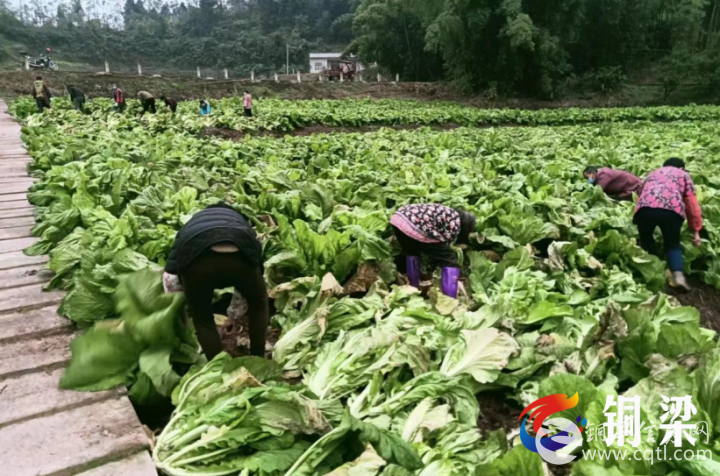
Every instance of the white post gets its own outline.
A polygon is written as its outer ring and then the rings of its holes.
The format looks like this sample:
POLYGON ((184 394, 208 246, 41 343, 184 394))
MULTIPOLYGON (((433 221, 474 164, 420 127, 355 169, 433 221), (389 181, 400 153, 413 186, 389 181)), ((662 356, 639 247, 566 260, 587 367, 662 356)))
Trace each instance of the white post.
POLYGON ((251 82, 255 82, 255 75, 254 70, 255 69, 251 70, 251 82))
POLYGON ((29 70, 30 69, 29 64, 29 60, 27 56, 25 58, 25 64, 24 62, 25 68, 25 70, 29 70))
POLYGON ((200 68, 201 67, 197 66, 197 77, 200 78, 201 78, 201 73, 200 68))
POLYGON ((105 61, 105 73, 108 74, 110 73, 110 70, 108 61, 105 61))
POLYGON ((289 75, 289 43, 286 43, 286 75, 289 75))
POLYGON ((364 82, 363 75, 362 73, 359 73, 357 81, 358 80, 360 82, 364 82))
POLYGON ((322 82, 323 80, 323 75, 324 75, 322 71, 320 74, 319 72, 318 78, 319 82, 322 82))
POLYGON ((400 81, 400 77, 398 72, 396 75, 396 83, 399 83, 400 81))
POLYGON ((228 79, 228 71, 227 69, 223 69, 224 74, 224 78, 227 79, 228 79))
POLYGON ((340 75, 340 82, 344 82, 344 74, 341 70, 340 75))
POLYGON ((142 76, 142 68, 140 63, 137 63, 138 75, 141 76, 142 76))
POLYGON ((301 75, 299 69, 297 72, 297 82, 300 83, 301 83, 301 75))
POLYGON ((280 82, 279 81, 278 74, 276 73, 274 73, 274 78, 276 83, 280 82))
POLYGON ((377 82, 380 83, 382 79, 381 75, 378 72, 377 77, 377 82))

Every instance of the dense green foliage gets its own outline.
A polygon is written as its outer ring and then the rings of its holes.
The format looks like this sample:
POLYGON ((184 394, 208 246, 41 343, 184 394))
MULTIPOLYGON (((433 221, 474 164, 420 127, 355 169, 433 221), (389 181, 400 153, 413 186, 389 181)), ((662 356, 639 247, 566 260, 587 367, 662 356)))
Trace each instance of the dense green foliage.
POLYGON ((126 0, 123 12, 110 12, 118 18, 97 19, 97 11, 106 8, 93 2, 84 6, 75 0, 50 11, 40 3, 24 12, 28 25, 0 6, 0 37, 37 54, 49 45, 56 49, 57 59, 89 62, 99 66, 107 58, 132 68, 136 60, 152 66, 191 70, 196 66, 237 69, 245 74, 251 69, 268 73, 285 69, 286 44, 290 44, 290 66, 306 71, 310 51, 331 50, 357 53, 367 65, 376 62, 384 72, 401 74, 404 80, 451 80, 467 91, 486 90, 490 96, 520 94, 549 98, 557 97, 569 91, 607 91, 619 87, 630 74, 651 72, 649 77, 664 84, 667 94, 680 84, 690 82, 706 87, 708 97, 720 83, 720 0, 559 0, 551 3, 525 0, 232 0, 226 3, 213 0, 172 4, 126 0))
MULTIPOLYGON (((146 66, 165 67, 191 71, 197 66, 229 69, 246 74, 252 69, 266 73, 285 70, 286 44, 290 44, 290 64, 292 68, 307 69, 310 50, 342 49, 351 38, 351 26, 336 26, 335 22, 353 9, 354 0, 237 0, 226 2, 203 0, 196 3, 145 3, 141 0, 127 0, 119 18, 88 18, 85 9, 107 9, 99 2, 68 2, 57 7, 57 11, 48 11, 38 8, 25 12, 26 17, 33 17, 35 26, 26 25, 0 5, 0 40, 22 44, 32 54, 40 54, 48 46, 54 49, 55 59, 99 65, 109 59, 118 67, 133 68, 136 61, 142 61, 146 66), (117 28, 119 22, 124 29, 117 28)), ((23 59, 18 55, 15 59, 19 62, 23 59)))
POLYGON ((584 86, 599 90, 613 89, 623 81, 625 73, 659 63, 663 70, 659 79, 671 83, 688 79, 715 86, 720 80, 720 3, 716 0, 683 1, 657 0, 640 1, 634 0, 597 1, 593 0, 561 0, 553 2, 516 0, 363 0, 354 17, 355 40, 350 48, 367 61, 376 61, 393 72, 420 79, 450 79, 467 89, 489 88, 496 93, 523 93, 551 97, 579 78, 584 86))
MULTIPOLYGON (((109 113, 106 101, 92 101, 90 115, 79 115, 61 98, 50 112, 26 117, 23 135, 39 180, 28 197, 38 208, 35 234, 43 239, 27 252, 48 253, 56 278, 50 285, 70 289, 61 309, 71 319, 94 328, 74 344, 73 364, 83 364, 81 343, 119 328, 125 358, 77 387, 95 389, 114 382, 144 382, 163 395, 175 383, 173 419, 158 439, 154 459, 168 475, 441 475, 544 476, 540 457, 510 442, 502 429, 480 435, 476 427, 481 410, 475 394, 492 391, 512 405, 523 406, 548 394, 579 392, 581 401, 571 418, 581 414, 597 426, 606 420, 603 411, 607 395, 643 396, 643 419, 659 421, 659 395, 691 395, 698 412, 691 421, 710 421, 710 445, 698 441, 696 448, 718 452, 719 351, 715 333, 701 326, 699 312, 663 295, 665 263, 636 246, 632 203, 614 201, 580 177, 587 163, 623 168, 643 177, 671 155, 686 158, 706 219, 703 246, 692 249, 684 239, 686 271, 720 287, 720 186, 719 177, 720 130, 712 108, 586 111, 590 118, 617 120, 576 126, 400 131, 276 138, 254 136, 238 142, 196 137, 196 132, 217 119, 231 117, 232 100, 220 108, 217 117, 199 118, 193 104, 183 104, 175 117, 166 112, 147 117, 109 113), (267 281, 276 311, 272 324, 282 330, 271 363, 223 356, 178 378, 173 363, 188 362, 170 351, 147 353, 145 338, 167 325, 179 298, 165 296, 151 307, 143 297, 160 291, 154 263, 164 263, 176 230, 197 210, 223 199, 248 216, 262 239, 267 281), (458 300, 400 285, 391 257, 396 250, 387 221, 398 205, 432 201, 473 211, 478 225, 469 247, 459 248, 467 281, 458 300), (658 114, 672 122, 637 121, 658 114), (292 385, 282 377, 300 378, 292 385)), ((703 476, 719 472, 717 462, 646 461, 584 462, 573 464, 572 475, 703 476)), ((322 102, 314 105, 329 111, 359 107, 372 123, 394 109, 393 122, 430 122, 458 116, 478 120, 462 107, 413 103, 322 102)), ((285 102, 258 102, 257 124, 272 126, 283 108, 302 124, 327 120, 285 102)), ((604 442, 584 441, 582 449, 604 449, 604 442)), ((29 108, 26 98, 12 106, 19 113, 29 108)), ((659 437, 641 449, 658 449, 659 437)))

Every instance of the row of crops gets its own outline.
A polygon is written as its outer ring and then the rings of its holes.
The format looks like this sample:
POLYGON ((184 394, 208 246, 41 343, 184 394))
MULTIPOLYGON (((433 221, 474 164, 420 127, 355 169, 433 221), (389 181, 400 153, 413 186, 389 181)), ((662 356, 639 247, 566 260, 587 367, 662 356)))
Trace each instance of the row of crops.
MULTIPOLYGON (((664 261, 644 253, 635 243, 633 204, 613 201, 581 179, 586 164, 623 168, 643 177, 672 155, 686 159, 707 223, 701 248, 685 247, 687 271, 714 286, 720 285, 720 234, 719 124, 720 108, 706 107, 608 110, 482 111, 452 105, 391 101, 256 101, 256 119, 238 118, 236 98, 216 104, 214 116, 200 119, 193 103, 182 103, 177 115, 134 116, 109 113, 104 100, 90 104, 90 116, 69 110, 61 99, 44 115, 26 115, 33 103, 20 99, 12 109, 26 120, 22 136, 34 161, 30 169, 40 179, 28 197, 38 208, 34 234, 42 239, 26 253, 50 255, 49 267, 57 273, 49 286, 69 290, 60 312, 89 330, 73 344, 74 359, 62 382, 67 387, 92 391, 124 383, 138 406, 171 396, 177 410, 156 441, 154 456, 159 469, 170 475, 361 475, 366 476, 449 475, 542 476, 555 467, 524 447, 511 428, 477 428, 489 416, 482 403, 487 395, 512 412, 551 394, 579 395, 578 406, 555 415, 596 425, 606 422, 606 398, 642 396, 642 421, 661 421, 663 396, 691 396, 697 410, 684 424, 707 422, 708 435, 681 447, 720 456, 720 358, 715 332, 701 326, 699 312, 664 295, 664 261), (271 324, 282 332, 270 360, 222 356, 203 365, 192 336, 177 318, 183 296, 163 295, 159 272, 178 230, 194 213, 219 200, 229 202, 252 221, 263 243, 266 279, 276 311, 271 324), (467 281, 457 301, 431 290, 427 296, 397 282, 388 219, 398 206, 420 202, 437 202, 475 212, 478 227, 469 247, 458 249, 467 281), (301 125, 479 123, 487 121, 586 125, 524 128, 393 131, 225 141, 198 137, 197 131, 209 126, 287 130, 301 125)), ((569 467, 574 476, 720 475, 720 463, 711 460, 579 459, 569 467)), ((621 450, 656 452, 665 433, 656 431, 654 439, 643 437, 639 447, 627 438, 621 450)), ((600 438, 585 438, 575 452, 609 448, 600 438)))
MULTIPOLYGON (((481 109, 463 106, 456 103, 435 102, 431 103, 401 100, 313 100, 291 101, 272 99, 263 99, 255 102, 255 118, 247 118, 242 115, 242 98, 227 98, 211 102, 213 114, 198 122, 199 104, 191 101, 179 103, 178 120, 173 123, 174 127, 197 131, 205 127, 218 127, 248 131, 270 130, 275 131, 289 131, 312 125, 354 127, 370 125, 455 125, 471 127, 480 126, 519 125, 528 126, 551 125, 567 125, 602 122, 639 121, 720 120, 720 109, 714 106, 663 107, 642 108, 638 107, 600 109, 574 108, 529 110, 509 109, 481 109)), ((17 117, 24 118, 36 111, 36 106, 30 102, 21 101, 12 106, 17 117)), ((109 112, 112 105, 111 100, 94 100, 90 106, 91 110, 101 109, 109 112)), ((168 127, 167 122, 148 120, 148 127, 168 127)), ((131 107, 129 114, 141 112, 138 101, 130 101, 131 107)), ((71 106, 66 101, 58 101, 55 106, 67 109, 71 106)), ((167 111, 161 104, 159 109, 167 111)))

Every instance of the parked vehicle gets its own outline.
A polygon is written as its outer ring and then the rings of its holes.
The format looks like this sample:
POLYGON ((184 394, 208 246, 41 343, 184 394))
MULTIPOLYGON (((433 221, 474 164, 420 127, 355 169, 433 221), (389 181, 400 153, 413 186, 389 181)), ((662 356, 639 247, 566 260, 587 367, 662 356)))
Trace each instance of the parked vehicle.
POLYGON ((41 55, 40 57, 34 58, 26 54, 25 59, 29 68, 38 69, 48 69, 54 71, 58 71, 59 68, 50 55, 41 55))

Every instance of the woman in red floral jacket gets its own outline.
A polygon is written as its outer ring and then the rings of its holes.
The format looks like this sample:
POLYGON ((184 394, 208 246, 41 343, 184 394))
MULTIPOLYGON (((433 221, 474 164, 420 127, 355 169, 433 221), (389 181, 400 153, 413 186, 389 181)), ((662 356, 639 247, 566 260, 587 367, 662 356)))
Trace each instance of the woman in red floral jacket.
POLYGON ((400 207, 392 217, 390 222, 404 253, 408 255, 428 255, 434 265, 445 267, 449 266, 458 267, 457 254, 449 247, 453 242, 466 243, 469 235, 475 228, 476 217, 470 213, 460 211, 438 204, 416 204, 400 207))
POLYGON ((634 222, 638 227, 640 238, 640 244, 648 253, 655 254, 657 250, 653 232, 659 227, 662 233, 665 251, 669 268, 672 274, 671 285, 686 290, 690 290, 683 272, 683 258, 680 243, 682 223, 687 219, 688 225, 693 232, 693 244, 700 247, 701 241, 699 233, 703 226, 701 210, 696 196, 694 183, 685 169, 684 161, 678 158, 671 158, 664 163, 663 167, 650 173, 644 183, 635 210, 634 222))

